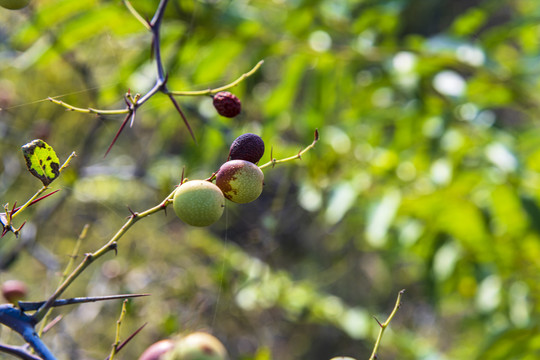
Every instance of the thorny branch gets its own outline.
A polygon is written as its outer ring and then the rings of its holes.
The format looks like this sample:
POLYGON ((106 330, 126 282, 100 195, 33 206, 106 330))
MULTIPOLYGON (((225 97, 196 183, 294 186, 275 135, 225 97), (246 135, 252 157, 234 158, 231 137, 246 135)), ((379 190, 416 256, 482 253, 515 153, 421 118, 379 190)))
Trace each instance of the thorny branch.
POLYGON ((107 150, 105 156, 109 153, 129 120, 132 127, 137 109, 159 92, 167 95, 174 107, 181 117, 193 140, 197 142, 194 133, 183 111, 173 96, 197 96, 212 95, 216 93, 233 87, 237 85, 248 77, 254 74, 263 64, 262 60, 257 63, 255 67, 231 83, 214 89, 210 89, 199 91, 170 91, 167 86, 168 77, 164 69, 161 51, 160 32, 165 9, 169 0, 161 0, 155 13, 151 21, 145 20, 136 10, 128 0, 123 0, 124 4, 131 13, 152 35, 152 52, 155 58, 156 64, 156 81, 153 87, 144 95, 136 94, 133 98, 128 91, 126 98, 126 106, 124 109, 110 110, 103 110, 91 108, 83 108, 74 106, 49 96, 48 100, 65 108, 69 111, 100 115, 114 115, 127 114, 107 150))

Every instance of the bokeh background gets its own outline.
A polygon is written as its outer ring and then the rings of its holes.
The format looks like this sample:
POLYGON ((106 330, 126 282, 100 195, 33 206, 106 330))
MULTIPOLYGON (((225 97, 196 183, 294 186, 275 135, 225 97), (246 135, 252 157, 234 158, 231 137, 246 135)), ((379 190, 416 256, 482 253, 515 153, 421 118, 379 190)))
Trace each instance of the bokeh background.
MULTIPOLYGON (((19 11, 0 10, 0 204, 23 203, 42 185, 26 171, 20 147, 38 137, 52 145, 62 161, 73 151, 79 155, 52 187, 62 191, 25 212, 26 226, 18 240, 10 233, 0 241, 0 281, 16 278, 29 284, 29 300, 44 300, 55 288, 85 224, 91 226, 77 257, 101 247, 124 224, 130 208, 139 212, 158 204, 179 183, 183 168, 188 179, 207 178, 226 160, 230 143, 243 132, 257 132, 266 142, 264 161, 291 156, 312 142, 316 127, 322 140, 301 159, 265 169, 265 189, 258 201, 243 205, 228 203, 221 221, 203 230, 186 226, 170 211, 142 219, 120 240, 117 257, 112 252, 91 266, 65 295, 70 297, 135 292, 153 295, 130 301, 121 334, 124 338, 144 323, 148 325, 118 357, 133 360, 152 342, 197 330, 209 330, 226 345, 231 359, 328 359, 339 354, 368 360, 379 327, 372 316, 383 321, 392 309, 399 290, 406 289, 401 307, 383 339, 379 359, 540 359, 540 145, 539 112, 540 94, 540 8, 536 0, 418 0, 170 1, 162 28, 162 50, 171 90, 200 90, 228 84, 264 58, 263 68, 232 90, 242 101, 243 113, 233 120, 217 116, 209 97, 178 97, 198 140, 196 145, 167 97, 158 94, 139 110, 133 127, 125 130, 107 157, 103 156, 123 118, 119 116, 100 117, 68 111, 46 100, 49 95, 81 108, 122 109, 125 92, 144 93, 155 83, 155 65, 151 58, 151 36, 120 1, 76 0, 32 0, 31 6, 19 11)), ((43 337, 60 359, 105 359, 113 342, 120 301, 57 309, 64 318, 43 337)), ((132 4, 144 17, 151 18, 158 1, 133 0, 132 4)), ((21 343, 16 335, 2 328, 1 343, 21 343)))

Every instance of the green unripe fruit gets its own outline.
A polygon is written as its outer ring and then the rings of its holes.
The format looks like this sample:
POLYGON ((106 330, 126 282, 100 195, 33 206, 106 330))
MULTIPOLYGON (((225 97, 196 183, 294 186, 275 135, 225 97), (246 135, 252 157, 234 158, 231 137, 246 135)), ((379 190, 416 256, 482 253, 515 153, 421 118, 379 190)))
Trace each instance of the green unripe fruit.
POLYGON ((17 10, 21 9, 25 7, 29 4, 30 0, 0 0, 0 6, 10 10, 17 10))
POLYGON ((177 341, 173 350, 165 355, 164 360, 225 360, 227 356, 226 350, 222 343, 215 337, 205 332, 195 332, 177 341))
POLYGON ((221 190, 226 198, 236 203, 248 203, 258 198, 262 192, 264 176, 259 167, 251 162, 244 160, 232 160, 223 164, 216 175, 216 184, 221 190))
POLYGON ((210 225, 219 220, 223 213, 225 200, 223 194, 219 188, 211 182, 203 180, 192 180, 180 185, 175 192, 173 201, 173 205, 175 212, 180 219, 186 223, 195 226, 202 227, 210 225))
POLYGON ((161 340, 153 344, 146 349, 141 355, 138 360, 164 360, 165 354, 169 352, 173 349, 175 345, 172 340, 167 339, 165 340, 161 340))

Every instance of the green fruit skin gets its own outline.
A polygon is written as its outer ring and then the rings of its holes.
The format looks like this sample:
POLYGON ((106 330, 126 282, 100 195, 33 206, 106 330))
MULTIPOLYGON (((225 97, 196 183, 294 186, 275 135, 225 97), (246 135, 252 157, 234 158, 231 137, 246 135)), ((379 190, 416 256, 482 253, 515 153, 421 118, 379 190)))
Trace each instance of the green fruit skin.
POLYGON ((25 7, 29 4, 30 0, 0 0, 0 6, 10 10, 17 10, 21 9, 25 7))
POLYGON ((165 355, 164 360, 225 360, 227 357, 227 353, 225 348, 221 342, 214 336, 204 332, 195 332, 177 341, 173 350, 165 355))
POLYGON ((173 201, 173 205, 175 212, 180 219, 186 223, 193 226, 202 227, 210 225, 219 220, 223 213, 225 200, 223 194, 219 188, 211 182, 203 180, 192 180, 180 185, 175 192, 173 201))
POLYGON ((257 165, 245 160, 231 160, 222 165, 216 176, 216 184, 223 192, 226 198, 236 203, 248 203, 257 199, 262 192, 263 187, 264 175, 257 165))

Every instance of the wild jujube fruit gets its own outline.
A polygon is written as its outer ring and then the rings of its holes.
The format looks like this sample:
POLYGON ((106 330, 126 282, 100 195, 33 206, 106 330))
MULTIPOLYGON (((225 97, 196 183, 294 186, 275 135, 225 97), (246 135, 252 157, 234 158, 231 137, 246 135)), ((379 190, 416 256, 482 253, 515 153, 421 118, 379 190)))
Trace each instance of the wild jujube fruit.
POLYGON ((227 353, 225 347, 217 338, 210 334, 203 332, 194 332, 182 338, 175 342, 174 349, 167 353, 163 359, 164 360, 225 360, 227 357, 227 353))
POLYGON ((18 10, 23 8, 27 6, 30 2, 30 0, 0 0, 0 7, 3 7, 10 10, 18 10))
POLYGON ((264 142, 261 137, 255 134, 249 133, 245 133, 234 140, 230 148, 229 155, 229 160, 244 160, 249 161, 256 164, 261 159, 263 155, 265 150, 265 146, 264 142))
POLYGON ((164 339, 166 340, 161 340, 149 346, 141 355, 138 360, 164 360, 165 354, 169 352, 173 349, 175 345, 173 341, 168 339, 164 339))
POLYGON ((223 213, 225 200, 222 191, 214 184, 205 180, 192 180, 184 183, 176 189, 173 200, 173 205, 175 212, 180 219, 190 225, 195 226, 202 227, 210 225, 219 220, 223 213))
POLYGON ((230 118, 237 116, 241 111, 241 103, 239 99, 233 94, 229 92, 225 91, 217 92, 213 97, 213 104, 215 108, 219 115, 230 118))
POLYGON ((8 280, 3 283, 1 287, 1 291, 3 296, 8 302, 12 303, 16 303, 21 300, 25 298, 27 294, 27 288, 24 282, 17 280, 8 280))
POLYGON ((258 198, 262 192, 263 187, 264 175, 257 165, 251 162, 244 160, 231 160, 222 165, 216 175, 216 184, 223 193, 226 198, 236 203, 248 203, 258 198))

